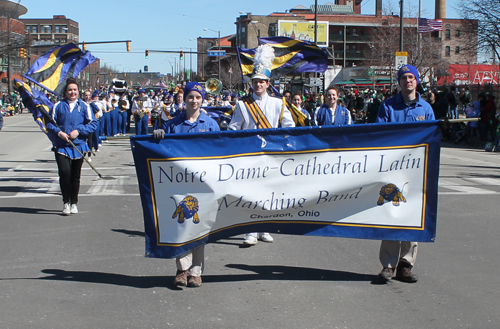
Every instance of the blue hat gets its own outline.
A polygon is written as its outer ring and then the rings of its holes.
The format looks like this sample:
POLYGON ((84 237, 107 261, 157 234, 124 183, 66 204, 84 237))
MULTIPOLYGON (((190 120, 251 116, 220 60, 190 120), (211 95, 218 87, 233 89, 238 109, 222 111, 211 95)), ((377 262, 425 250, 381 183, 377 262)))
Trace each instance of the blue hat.
POLYGON ((203 100, 205 96, 205 91, 202 85, 196 82, 190 82, 185 86, 184 91, 184 101, 186 98, 188 93, 192 91, 194 91, 199 92, 202 97, 203 100))
POLYGON ((404 65, 398 70, 397 77, 398 83, 399 83, 401 76, 406 73, 411 73, 415 78, 417 82, 418 85, 419 83, 419 73, 416 67, 415 67, 411 65, 404 65))
POLYGON ((95 90, 92 95, 92 98, 97 97, 100 95, 100 90, 95 90))
POLYGON ((139 88, 141 89, 138 89, 138 93, 146 93, 146 92, 143 88, 139 88))
POLYGON ((166 90, 165 92, 164 90, 163 95, 168 95, 169 94, 166 90))
POLYGON ((112 89, 111 88, 108 92, 108 94, 110 93, 114 93, 116 92, 112 89))

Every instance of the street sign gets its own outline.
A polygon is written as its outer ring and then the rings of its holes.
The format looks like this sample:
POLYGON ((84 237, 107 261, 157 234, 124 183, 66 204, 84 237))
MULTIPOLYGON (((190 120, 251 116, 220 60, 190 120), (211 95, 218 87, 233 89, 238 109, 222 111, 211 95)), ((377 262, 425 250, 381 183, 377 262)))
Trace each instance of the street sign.
POLYGON ((396 52, 395 61, 395 69, 398 70, 402 67, 402 66, 407 64, 407 59, 408 53, 406 52, 396 52))
POLYGON ((322 85, 321 80, 321 78, 310 78, 310 83, 309 81, 310 86, 320 86, 322 85))
POLYGON ((216 51, 207 51, 207 55, 210 57, 221 57, 226 56, 226 51, 224 50, 220 50, 216 51))

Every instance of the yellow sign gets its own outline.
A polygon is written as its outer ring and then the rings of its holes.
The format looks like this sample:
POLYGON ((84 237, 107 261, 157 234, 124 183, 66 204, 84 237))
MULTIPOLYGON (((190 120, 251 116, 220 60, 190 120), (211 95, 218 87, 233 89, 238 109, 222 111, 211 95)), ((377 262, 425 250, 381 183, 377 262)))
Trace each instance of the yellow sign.
POLYGON ((396 52, 395 55, 398 56, 403 56, 407 57, 408 56, 408 52, 404 51, 402 52, 396 52))
MULTIPOLYGON (((295 39, 309 42, 314 43, 314 38, 315 26, 314 21, 284 21, 280 20, 278 23, 279 36, 289 37, 295 39)), ((328 47, 328 22, 324 21, 320 22, 317 22, 317 46, 324 47, 328 47)))

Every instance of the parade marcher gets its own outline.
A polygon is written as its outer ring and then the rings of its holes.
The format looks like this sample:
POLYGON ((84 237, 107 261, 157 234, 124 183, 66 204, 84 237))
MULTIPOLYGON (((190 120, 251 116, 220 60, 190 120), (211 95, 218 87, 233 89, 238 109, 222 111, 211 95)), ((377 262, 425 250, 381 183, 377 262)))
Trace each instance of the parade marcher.
MULTIPOLYGON (((209 117, 200 110, 205 94, 203 86, 195 82, 190 82, 185 86, 184 100, 186 103, 186 107, 181 113, 171 120, 162 122, 162 129, 154 130, 153 137, 157 139, 163 139, 165 134, 180 133, 195 133, 213 131, 220 131, 219 127, 216 121, 209 117)), ((203 271, 204 259, 204 246, 200 246, 192 251, 176 258, 177 273, 173 282, 179 286, 200 287, 202 282, 201 277, 203 271)))
POLYGON ((101 121, 100 122, 100 132, 101 136, 107 136, 108 123, 110 119, 109 116, 110 116, 108 110, 109 110, 108 105, 107 96, 104 92, 100 94, 100 100, 103 104, 101 121))
POLYGON ((105 103, 104 103, 99 99, 100 95, 100 90, 95 90, 92 95, 92 101, 90 104, 93 109, 94 115, 98 122, 97 125, 96 129, 93 134, 93 142, 96 152, 100 152, 101 142, 100 136, 102 136, 102 123, 101 125, 103 114, 103 110, 105 107, 105 103))
MULTIPOLYGON (((90 133, 89 134, 87 138, 87 143, 89 147, 90 151, 87 153, 87 157, 89 162, 92 162, 92 148, 96 149, 98 148, 97 144, 94 144, 94 135, 98 133, 98 126, 95 131, 90 133)), ((92 106, 89 105, 92 103, 92 99, 91 95, 90 90, 86 90, 83 94, 83 99, 91 108, 95 118, 96 112, 92 106)), ((97 126, 99 125, 99 123, 98 122, 97 126)))
POLYGON ((171 113, 171 116, 174 117, 181 113, 181 111, 185 109, 184 96, 184 91, 181 89, 180 89, 175 96, 174 111, 175 112, 171 113))
POLYGON ((118 134, 124 135, 126 134, 127 120, 128 113, 130 108, 130 104, 126 93, 122 93, 120 97, 120 99, 118 103, 119 116, 118 125, 118 134))
MULTIPOLYGON (((434 113, 431 106, 423 99, 417 91, 417 86, 419 82, 419 74, 417 69, 411 65, 404 65, 398 70, 397 78, 401 89, 400 93, 386 100, 382 103, 378 112, 377 123, 394 123, 435 120, 434 113)), ((379 257, 383 270, 379 273, 379 277, 382 281, 386 282, 392 279, 396 269, 396 279, 401 281, 410 283, 417 282, 418 278, 411 270, 415 264, 418 248, 418 242, 402 241, 387 241, 385 240, 381 242, 379 257)))
POLYGON ((337 126, 352 125, 352 119, 351 114, 348 109, 338 104, 337 103, 339 92, 336 86, 330 86, 326 91, 326 97, 325 101, 326 103, 317 108, 314 112, 315 117, 314 118, 315 123, 319 126, 330 126, 332 125, 337 126))
POLYGON ((148 135, 148 130, 149 114, 152 110, 153 106, 152 102, 150 98, 146 96, 146 91, 142 88, 138 90, 140 96, 134 100, 132 107, 132 111, 134 114, 136 130, 136 135, 148 135))
POLYGON ((292 103, 296 106, 296 108, 300 111, 310 120, 311 116, 310 118, 309 112, 306 109, 302 107, 303 101, 302 95, 300 93, 296 93, 293 97, 292 99, 292 103))
POLYGON ((119 113, 118 105, 118 101, 116 98, 112 98, 114 99, 111 99, 110 120, 111 130, 110 136, 116 136, 118 135, 119 121, 120 114, 119 113))
POLYGON ((47 123, 47 129, 54 137, 52 150, 54 151, 59 173, 59 182, 63 199, 63 215, 69 215, 78 213, 77 203, 80 184, 81 169, 83 162, 83 156, 69 143, 70 139, 82 154, 84 154, 90 151, 89 147, 86 141, 87 137, 90 133, 94 132, 98 124, 89 105, 79 98, 78 85, 75 79, 68 79, 64 89, 64 99, 54 105, 50 113, 57 126, 51 123, 47 123))
MULTIPOLYGON (((263 62, 254 62, 254 70, 252 76, 252 83, 253 91, 252 95, 244 98, 237 102, 229 127, 230 130, 271 128, 286 127, 294 127, 295 125, 290 112, 281 99, 268 96, 267 89, 270 85, 271 66, 274 58, 274 51, 272 47, 268 45, 262 45, 257 48, 257 52, 254 58, 259 58, 263 62), (253 118, 253 110, 260 111, 258 115, 266 119, 265 122, 255 122, 253 118), (248 104, 257 105, 249 108, 248 104), (260 56, 256 56, 258 52, 260 56)), ((273 242, 273 238, 269 233, 265 232, 259 234, 254 232, 246 235, 243 243, 246 245, 255 245, 259 238, 265 242, 273 242)))

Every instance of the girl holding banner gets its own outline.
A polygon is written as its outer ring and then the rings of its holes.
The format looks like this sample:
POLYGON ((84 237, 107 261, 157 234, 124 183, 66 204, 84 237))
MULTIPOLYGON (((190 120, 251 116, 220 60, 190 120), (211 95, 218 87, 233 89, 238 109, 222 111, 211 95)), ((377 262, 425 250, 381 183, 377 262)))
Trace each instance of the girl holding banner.
MULTIPOLYGON (((220 131, 218 123, 200 110, 205 94, 204 88, 199 83, 191 82, 186 85, 184 93, 179 95, 184 95, 185 109, 180 111, 176 117, 168 121, 162 121, 162 129, 153 130, 153 137, 157 139, 163 139, 166 133, 194 133, 210 131, 220 131)), ((176 258, 177 272, 174 281, 177 286, 200 287, 202 282, 201 275, 203 270, 204 256, 204 245, 194 250, 176 258)))

